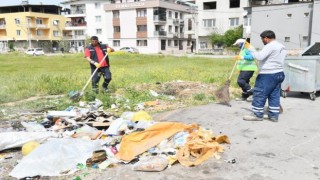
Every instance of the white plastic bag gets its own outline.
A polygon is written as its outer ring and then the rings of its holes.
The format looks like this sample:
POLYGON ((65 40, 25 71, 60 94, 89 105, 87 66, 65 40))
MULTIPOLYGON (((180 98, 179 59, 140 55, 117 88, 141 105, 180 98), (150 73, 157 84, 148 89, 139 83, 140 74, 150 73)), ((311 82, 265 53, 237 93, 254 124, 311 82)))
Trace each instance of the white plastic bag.
POLYGON ((40 143, 49 138, 54 137, 58 137, 58 133, 52 132, 2 132, 4 133, 0 133, 0 151, 7 149, 13 148, 20 147, 24 144, 30 141, 36 141, 40 143))
POLYGON ((64 139, 50 139, 45 143, 41 145, 33 151, 27 156, 23 158, 19 164, 11 171, 10 176, 20 179, 20 178, 38 176, 58 176, 70 174, 74 173, 77 169, 77 164, 80 163, 85 164, 87 159, 91 157, 93 151, 101 149, 100 143, 98 141, 94 141, 81 139, 76 139, 66 138, 64 139))

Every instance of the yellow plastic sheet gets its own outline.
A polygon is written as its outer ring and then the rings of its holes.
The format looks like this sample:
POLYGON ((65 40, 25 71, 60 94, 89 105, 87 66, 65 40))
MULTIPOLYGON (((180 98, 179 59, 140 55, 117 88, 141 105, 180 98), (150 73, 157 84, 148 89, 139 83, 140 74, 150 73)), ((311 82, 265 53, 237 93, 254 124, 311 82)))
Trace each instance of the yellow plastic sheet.
POLYGON ((187 139, 187 141, 184 147, 180 148, 178 152, 178 160, 182 165, 187 166, 195 166, 200 164, 211 157, 221 158, 220 157, 218 153, 224 151, 224 148, 218 143, 230 143, 229 138, 225 135, 218 136, 214 137, 210 131, 199 128, 199 130, 197 131, 192 132, 187 139))
POLYGON ((182 123, 172 122, 160 122, 146 129, 145 131, 137 132, 131 133, 133 134, 125 135, 122 139, 120 149, 118 153, 116 155, 117 158, 125 161, 129 161, 134 160, 135 156, 139 155, 148 150, 148 149, 157 145, 163 140, 168 138, 177 133, 183 131, 191 131, 198 128, 198 125, 192 124, 194 125, 187 125, 182 123))

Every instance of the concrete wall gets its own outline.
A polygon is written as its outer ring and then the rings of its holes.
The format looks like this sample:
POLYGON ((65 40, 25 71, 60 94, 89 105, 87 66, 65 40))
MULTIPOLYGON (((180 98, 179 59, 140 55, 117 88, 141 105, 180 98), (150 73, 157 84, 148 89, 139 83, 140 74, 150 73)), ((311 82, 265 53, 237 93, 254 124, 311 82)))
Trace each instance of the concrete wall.
MULTIPOLYGON (((262 42, 259 34, 265 30, 271 30, 275 32, 277 40, 285 45, 287 49, 303 49, 308 46, 308 45, 310 14, 312 6, 312 3, 301 3, 297 4, 284 4, 253 7, 252 11, 251 44, 257 48, 262 48, 263 46, 262 42), (286 42, 285 38, 290 38, 290 40, 286 42), (308 16, 304 15, 309 12, 308 16), (291 17, 288 15, 291 14, 291 17)), ((314 26, 318 26, 319 23, 313 23, 314 26)))

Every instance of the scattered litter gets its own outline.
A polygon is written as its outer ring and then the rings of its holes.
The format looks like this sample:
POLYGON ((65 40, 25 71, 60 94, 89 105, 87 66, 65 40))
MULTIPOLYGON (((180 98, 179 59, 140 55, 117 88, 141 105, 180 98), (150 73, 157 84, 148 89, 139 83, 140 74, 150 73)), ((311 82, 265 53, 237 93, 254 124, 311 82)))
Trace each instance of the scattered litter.
POLYGON ((138 162, 134 164, 132 169, 136 171, 155 171, 159 172, 164 170, 168 165, 168 160, 165 158, 158 156, 152 156, 145 159, 141 160, 138 162))

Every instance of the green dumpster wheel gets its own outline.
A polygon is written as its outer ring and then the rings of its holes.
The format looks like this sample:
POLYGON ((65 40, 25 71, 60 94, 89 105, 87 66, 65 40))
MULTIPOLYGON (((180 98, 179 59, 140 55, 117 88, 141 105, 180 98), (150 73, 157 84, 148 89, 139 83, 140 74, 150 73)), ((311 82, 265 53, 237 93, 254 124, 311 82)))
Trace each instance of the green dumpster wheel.
POLYGON ((284 98, 288 97, 287 96, 287 92, 282 90, 281 91, 281 96, 284 98))
POLYGON ((316 94, 313 92, 309 94, 311 95, 310 96, 311 100, 313 100, 313 102, 316 98, 316 94))

